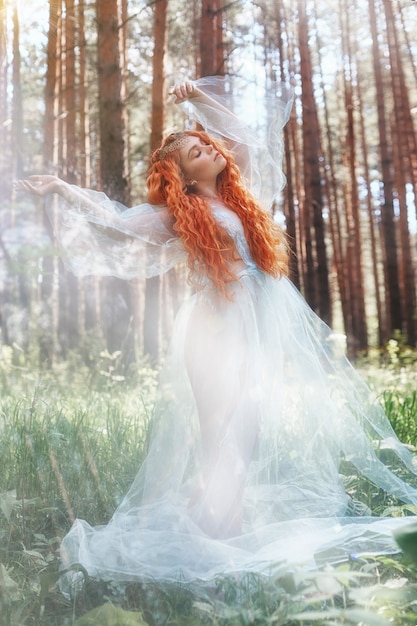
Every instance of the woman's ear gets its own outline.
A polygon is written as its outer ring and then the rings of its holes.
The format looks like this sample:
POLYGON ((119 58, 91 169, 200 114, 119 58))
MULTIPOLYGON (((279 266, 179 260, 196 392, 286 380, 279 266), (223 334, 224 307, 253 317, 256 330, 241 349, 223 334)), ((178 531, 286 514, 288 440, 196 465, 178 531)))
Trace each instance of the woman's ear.
POLYGON ((184 183, 184 184, 183 188, 185 192, 192 192, 198 183, 198 181, 194 179, 190 180, 186 180, 184 183))

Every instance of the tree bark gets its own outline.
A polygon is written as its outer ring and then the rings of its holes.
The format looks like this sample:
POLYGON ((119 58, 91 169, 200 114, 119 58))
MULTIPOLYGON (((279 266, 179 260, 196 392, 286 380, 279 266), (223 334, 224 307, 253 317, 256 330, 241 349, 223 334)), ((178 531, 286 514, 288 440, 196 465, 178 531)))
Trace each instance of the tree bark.
POLYGON ((76 77, 75 60, 76 38, 76 28, 74 0, 65 0, 65 51, 64 98, 65 124, 65 159, 64 170, 65 178, 69 183, 74 184, 77 182, 77 161, 76 156, 78 151, 76 125, 76 77))
MULTIPOLYGON (((9 145, 9 131, 7 122, 8 116, 8 78, 7 71, 8 65, 7 42, 7 6, 5 0, 0 0, 0 145, 5 146, 9 145)), ((0 199, 10 197, 11 189, 6 189, 5 181, 11 178, 9 152, 3 149, 0 155, 0 175, 3 182, 0 188, 0 199)))
POLYGON ((13 181, 21 178, 23 171, 23 115, 22 94, 20 70, 21 65, 20 46, 20 28, 17 7, 15 4, 13 11, 13 96, 12 119, 12 131, 11 135, 12 145, 12 173, 13 181))
POLYGON ((415 137, 412 118, 410 113, 411 109, 404 73, 402 59, 395 26, 395 20, 391 3, 384 0, 391 69, 394 109, 394 123, 392 132, 395 169, 395 184, 399 208, 399 234, 400 246, 399 251, 400 269, 400 285, 404 318, 404 330, 407 343, 414 346, 417 338, 416 319, 416 288, 408 222, 407 183, 416 190, 416 182, 413 178, 413 170, 410 155, 409 135, 415 137))
POLYGON ((369 10, 372 39, 372 48, 377 107, 379 142, 382 182, 381 197, 381 224, 383 236, 385 280, 387 319, 387 339, 393 336, 395 329, 402 329, 402 312, 399 285, 399 276, 394 207, 393 169, 392 154, 389 148, 385 103, 386 99, 386 88, 382 75, 382 65, 385 61, 379 49, 379 32, 377 28, 375 7, 374 0, 369 0, 368 4, 369 10))
POLYGON ((87 68, 87 43, 85 33, 85 7, 84 0, 78 0, 77 15, 78 31, 79 53, 79 142, 78 170, 79 183, 82 187, 89 188, 91 184, 90 123, 87 68))
POLYGON ((224 54, 223 29, 222 18, 223 20, 223 0, 202 0, 201 11, 200 36, 200 70, 201 76, 220 75, 224 73, 224 63, 225 59, 224 54))
POLYGON ((359 205, 359 192, 357 178, 357 152, 356 147, 357 141, 354 111, 355 107, 354 98, 354 75, 352 53, 350 42, 350 26, 349 11, 345 4, 345 10, 340 12, 343 50, 345 60, 343 78, 345 108, 346 114, 346 140, 344 154, 346 168, 349 173, 348 182, 348 189, 346 194, 347 232, 347 252, 345 262, 348 268, 350 298, 349 303, 351 311, 352 327, 351 332, 348 336, 348 345, 349 351, 353 356, 360 350, 367 350, 368 342, 365 304, 362 253, 361 225, 359 205))
POLYGON ((302 129, 303 143, 304 187, 303 218, 304 222, 304 242, 306 263, 304 285, 306 299, 324 321, 331 324, 331 313, 330 292, 324 222, 322 213, 323 203, 321 180, 320 162, 321 154, 319 120, 314 95, 312 77, 312 65, 308 43, 308 27, 305 0, 298 0, 299 21, 300 69, 302 84, 302 96, 303 118, 302 129), (313 249, 313 232, 315 245, 313 249))
MULTIPOLYGON (((167 40, 167 0, 156 0, 154 8, 154 26, 153 30, 154 40, 153 69, 152 97, 151 128, 150 147, 152 152, 161 144, 165 122, 165 59, 167 40)), ((159 356, 160 346, 160 331, 161 321, 160 308, 162 279, 158 276, 146 280, 145 295, 144 328, 144 352, 150 357, 152 362, 156 362, 159 356)))
POLYGON ((121 67, 120 38, 119 6, 117 0, 97 0, 96 9, 98 35, 97 48, 98 70, 99 110, 100 144, 100 168, 101 186, 111 198, 128 206, 130 202, 130 193, 128 177, 126 111, 126 104, 123 98, 123 67, 121 67))

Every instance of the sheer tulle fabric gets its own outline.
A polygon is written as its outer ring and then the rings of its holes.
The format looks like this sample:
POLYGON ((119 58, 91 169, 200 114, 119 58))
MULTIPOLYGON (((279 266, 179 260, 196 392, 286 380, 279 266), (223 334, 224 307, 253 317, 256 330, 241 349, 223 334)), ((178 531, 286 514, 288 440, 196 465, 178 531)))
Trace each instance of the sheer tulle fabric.
MULTIPOLYGON (((238 281, 230 284, 231 300, 224 300, 208 284, 184 303, 178 315, 160 383, 147 458, 124 499, 106 526, 92 528, 86 521, 77 520, 62 543, 63 568, 80 562, 94 578, 113 580, 211 581, 216 576, 242 572, 274 573, 296 565, 312 567, 326 560, 333 563, 361 552, 386 553, 398 551, 391 531, 408 520, 354 516, 346 490, 346 476, 358 474, 403 502, 417 505, 416 460, 396 437, 382 409, 350 364, 336 349, 331 331, 311 310, 288 279, 277 280, 260 272, 252 261, 239 219, 220 203, 211 207, 216 218, 234 239, 241 259, 238 281), (382 448, 391 454, 390 462, 400 468, 401 478, 381 460, 382 448)), ((60 212, 60 243, 70 252, 69 265, 80 274, 90 270, 130 277, 139 271, 143 276, 161 272, 186 258, 181 245, 173 235, 165 209, 146 205, 128 212, 126 231, 131 247, 124 258, 110 251, 108 237, 78 204, 69 211, 68 223, 60 212), (98 267, 96 254, 82 261, 74 249, 87 244, 100 253, 98 267), (83 238, 65 239, 78 219, 83 226, 83 238), (142 232, 137 216, 148 217, 142 232)), ((280 125, 285 124, 289 103, 280 105, 280 125)), ((112 212, 118 209, 103 196, 94 196, 112 212)), ((63 590, 72 586, 74 573, 61 580, 63 590)), ((199 104, 191 102, 199 122, 204 121, 199 104)), ((115 250, 126 243, 115 241, 115 250)))

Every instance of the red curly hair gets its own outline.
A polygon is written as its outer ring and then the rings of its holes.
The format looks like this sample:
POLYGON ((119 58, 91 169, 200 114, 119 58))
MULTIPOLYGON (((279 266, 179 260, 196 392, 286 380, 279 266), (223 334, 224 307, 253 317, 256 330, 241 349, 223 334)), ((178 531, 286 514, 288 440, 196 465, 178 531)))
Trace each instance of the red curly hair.
POLYGON ((233 262, 239 258, 233 240, 217 221, 213 215, 208 200, 192 192, 192 187, 187 188, 180 165, 179 148, 169 151, 170 144, 183 135, 197 136, 203 142, 211 145, 226 158, 226 166, 217 178, 217 187, 218 195, 227 207, 236 213, 242 222, 252 258, 259 269, 275 277, 288 274, 288 250, 283 230, 273 221, 272 217, 259 205, 243 183, 240 171, 235 162, 231 152, 227 150, 221 142, 200 131, 184 131, 184 133, 169 135, 151 157, 149 173, 147 180, 149 202, 156 205, 165 205, 174 218, 174 229, 182 241, 188 256, 188 263, 193 284, 197 286, 206 275, 221 293, 227 297, 227 283, 238 279, 231 268, 233 262))

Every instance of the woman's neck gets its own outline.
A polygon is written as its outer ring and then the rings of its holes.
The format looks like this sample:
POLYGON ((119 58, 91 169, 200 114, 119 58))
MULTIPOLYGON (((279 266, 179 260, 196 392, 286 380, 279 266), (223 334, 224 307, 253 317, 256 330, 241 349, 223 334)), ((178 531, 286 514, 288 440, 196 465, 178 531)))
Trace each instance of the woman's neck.
POLYGON ((206 199, 211 200, 220 200, 219 194, 216 186, 206 185, 197 185, 197 191, 198 195, 206 199))

